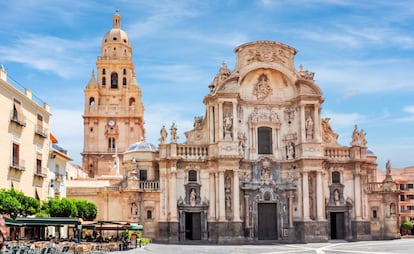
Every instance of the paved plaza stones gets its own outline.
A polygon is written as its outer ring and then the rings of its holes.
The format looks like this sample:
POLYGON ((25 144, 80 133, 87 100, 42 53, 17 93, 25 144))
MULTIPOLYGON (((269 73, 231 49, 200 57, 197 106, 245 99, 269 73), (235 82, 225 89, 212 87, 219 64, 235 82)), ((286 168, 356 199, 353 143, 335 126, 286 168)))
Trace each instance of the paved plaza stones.
POLYGON ((191 254, 195 253, 200 254, 210 253, 219 254, 274 254, 279 253, 302 254, 344 254, 348 253, 363 254, 374 254, 412 253, 412 247, 414 244, 414 239, 403 239, 399 240, 371 241, 350 242, 342 241, 331 241, 327 243, 292 244, 273 244, 251 245, 192 245, 152 244, 140 249, 136 249, 125 252, 118 252, 123 254, 142 253, 179 254, 191 254))

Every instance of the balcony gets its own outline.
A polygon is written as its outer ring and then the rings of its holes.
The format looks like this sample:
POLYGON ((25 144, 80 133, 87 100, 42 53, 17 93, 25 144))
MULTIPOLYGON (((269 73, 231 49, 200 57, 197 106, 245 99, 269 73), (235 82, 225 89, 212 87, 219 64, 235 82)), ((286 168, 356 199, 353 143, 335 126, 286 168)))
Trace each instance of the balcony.
POLYGON ((48 130, 40 125, 36 125, 35 134, 43 138, 47 138, 48 136, 47 134, 48 130))
POLYGON ((14 169, 20 171, 25 171, 25 160, 12 160, 10 167, 12 169, 14 169))
POLYGON ((208 155, 208 147, 206 146, 186 145, 177 145, 177 156, 181 156, 183 159, 194 160, 202 160, 207 159, 208 155))
POLYGON ((139 184, 139 190, 144 191, 155 191, 159 190, 159 181, 155 180, 148 180, 146 181, 140 181, 139 184))
POLYGON ((45 178, 47 177, 47 173, 48 169, 43 167, 41 168, 35 168, 35 171, 34 176, 41 177, 41 178, 45 178))
POLYGON ((10 120, 12 122, 19 126, 24 127, 26 126, 26 123, 20 120, 19 120, 17 116, 12 116, 10 120))
POLYGON ((350 159, 350 148, 348 147, 328 147, 326 148, 325 149, 325 156, 332 159, 350 159))

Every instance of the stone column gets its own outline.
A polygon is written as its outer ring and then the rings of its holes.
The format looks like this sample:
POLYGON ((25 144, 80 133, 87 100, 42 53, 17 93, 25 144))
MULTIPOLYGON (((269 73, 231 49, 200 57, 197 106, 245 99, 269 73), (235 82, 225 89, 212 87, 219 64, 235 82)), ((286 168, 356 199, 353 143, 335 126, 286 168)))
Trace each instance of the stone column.
POLYGON ((169 207, 170 217, 169 221, 177 221, 177 207, 176 188, 176 171, 175 167, 172 167, 171 170, 169 180, 169 185, 170 185, 168 190, 169 196, 169 207))
POLYGON ((209 113, 208 117, 209 121, 209 126, 210 126, 209 130, 210 134, 209 132, 210 138, 209 136, 210 142, 214 142, 215 140, 215 136, 214 138, 215 133, 214 132, 215 128, 214 113, 213 106, 210 106, 209 109, 209 113))
POLYGON ((233 123, 232 134, 232 139, 233 141, 237 141, 237 137, 238 123, 237 118, 238 120, 237 111, 237 104, 236 102, 232 102, 232 115, 233 113, 232 119, 233 123))
POLYGON ((302 175, 302 182, 303 196, 302 194, 303 200, 302 206, 303 210, 303 219, 305 220, 309 220, 309 185, 308 172, 303 172, 302 175))
POLYGON ((238 170, 234 170, 233 173, 233 215, 233 221, 239 222, 240 220, 241 222, 240 215, 240 202, 239 189, 240 191, 239 182, 239 172, 238 170))
POLYGON ((314 123, 314 131, 313 136, 314 134, 314 140, 317 142, 321 142, 321 135, 319 113, 319 104, 315 104, 314 107, 314 115, 313 119, 314 123))
POLYGON ((215 175, 214 173, 210 173, 209 176, 209 197, 210 201, 209 214, 209 220, 212 220, 216 218, 216 194, 215 179, 215 175))
POLYGON ((219 201, 219 176, 218 172, 215 172, 215 219, 218 220, 219 214, 219 204, 220 206, 219 201))
POLYGON ((225 215, 225 198, 224 185, 225 187, 224 180, 224 172, 225 171, 221 170, 219 172, 219 185, 218 183, 219 193, 218 197, 219 201, 219 221, 224 221, 226 220, 225 215))
POLYGON ((354 174, 354 187, 355 203, 354 201, 355 209, 355 216, 357 220, 360 220, 361 218, 361 191, 360 176, 359 172, 354 174))
POLYGON ((245 222, 246 228, 250 228, 250 211, 249 206, 250 208, 249 199, 249 195, 245 194, 244 196, 245 210, 245 222))
POLYGON ((301 132, 301 140, 306 140, 306 136, 305 121, 306 121, 305 114, 305 105, 301 104, 303 105, 300 105, 300 116, 301 132))
POLYGON ((219 139, 217 140, 224 140, 224 136, 223 123, 224 112, 223 111, 223 102, 220 102, 219 104, 219 108, 218 112, 219 110, 218 119, 218 127, 219 139))
POLYGON ((322 192, 322 187, 323 189, 322 182, 322 173, 319 171, 317 171, 316 174, 316 216, 318 221, 324 220, 323 213, 323 206, 324 200, 322 192))
POLYGON ((288 197, 289 213, 289 227, 292 228, 293 226, 293 197, 294 197, 291 193, 288 197))

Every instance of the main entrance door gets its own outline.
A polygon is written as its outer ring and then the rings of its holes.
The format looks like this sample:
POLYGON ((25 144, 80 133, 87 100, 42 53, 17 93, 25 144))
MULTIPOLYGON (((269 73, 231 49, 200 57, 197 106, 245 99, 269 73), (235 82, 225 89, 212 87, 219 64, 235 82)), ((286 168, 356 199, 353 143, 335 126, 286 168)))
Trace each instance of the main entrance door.
POLYGON ((186 214, 185 212, 185 234, 186 240, 201 240, 201 214, 200 212, 196 212, 192 213, 191 212, 187 212, 186 214))
POLYGON ((345 233, 344 216, 344 212, 331 212, 330 215, 331 235, 331 239, 344 239, 345 237, 345 233))
POLYGON ((276 240, 277 238, 277 215, 276 210, 277 206, 276 203, 259 203, 258 206, 258 236, 259 240, 276 240))

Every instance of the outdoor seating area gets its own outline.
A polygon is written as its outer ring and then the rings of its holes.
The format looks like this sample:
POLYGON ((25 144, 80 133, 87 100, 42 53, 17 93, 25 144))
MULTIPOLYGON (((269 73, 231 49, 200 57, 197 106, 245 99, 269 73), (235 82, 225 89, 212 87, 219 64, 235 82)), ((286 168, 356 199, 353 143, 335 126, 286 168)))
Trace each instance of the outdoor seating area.
POLYGON ((100 243, 90 242, 86 242, 78 243, 65 241, 63 242, 43 241, 33 242, 15 241, 11 241, 6 243, 3 253, 18 254, 36 254, 75 253, 85 253, 94 254, 105 253, 115 251, 120 251, 124 250, 125 246, 120 242, 100 243))

